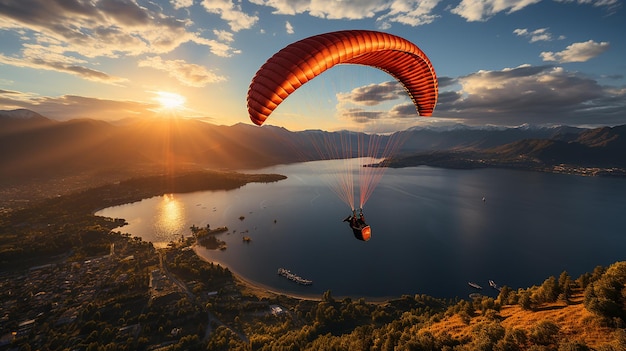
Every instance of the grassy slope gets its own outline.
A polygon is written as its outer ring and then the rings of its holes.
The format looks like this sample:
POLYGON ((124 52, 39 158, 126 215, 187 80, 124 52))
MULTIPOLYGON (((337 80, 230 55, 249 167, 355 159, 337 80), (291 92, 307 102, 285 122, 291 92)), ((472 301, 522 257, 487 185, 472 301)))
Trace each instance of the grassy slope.
MULTIPOLYGON (((537 323, 546 320, 556 323, 560 328, 559 337, 585 342, 590 347, 595 348, 609 342, 614 339, 613 333, 614 329, 603 327, 599 325, 596 317, 584 308, 582 293, 570 299, 570 305, 560 302, 543 305, 533 311, 524 310, 518 305, 511 305, 503 306, 497 316, 501 322, 501 325, 507 329, 517 328, 524 329, 529 335, 531 330, 537 323)), ((478 324, 488 320, 482 316, 474 316, 467 325, 458 314, 454 315, 432 325, 427 329, 435 335, 440 335, 446 332, 456 339, 468 338, 473 335, 473 328, 478 324)))

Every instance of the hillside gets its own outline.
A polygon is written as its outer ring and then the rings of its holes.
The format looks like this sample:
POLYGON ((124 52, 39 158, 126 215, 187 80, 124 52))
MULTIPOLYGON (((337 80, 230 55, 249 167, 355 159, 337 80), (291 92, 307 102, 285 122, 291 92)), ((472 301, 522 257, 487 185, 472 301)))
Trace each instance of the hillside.
POLYGON ((23 177, 70 175, 82 172, 96 173, 100 171, 143 169, 147 167, 176 167, 193 165, 201 167, 239 169, 257 168, 293 159, 290 155, 283 154, 275 143, 270 143, 268 139, 275 140, 269 129, 240 125, 231 127, 217 126, 194 120, 144 120, 120 126, 116 126, 106 122, 88 119, 59 122, 48 120, 29 121, 15 120, 8 124, 5 117, 3 124, 12 126, 12 133, 5 132, 0 135, 0 148, 11 151, 0 154, 0 172, 7 178, 18 180, 23 177))
POLYGON ((16 110, 0 110, 0 137, 25 130, 40 128, 53 124, 53 121, 33 111, 25 109, 18 109, 16 110))
MULTIPOLYGON (((339 145, 343 142, 357 156, 357 140, 368 140, 372 136, 347 131, 329 132, 314 130, 294 132, 275 126, 259 127, 243 123, 230 126, 217 125, 194 119, 138 119, 115 123, 89 119, 78 119, 61 122, 53 120, 29 110, 0 111, 0 178, 0 198, 20 201, 69 193, 73 190, 119 181, 140 175, 150 175, 204 169, 228 170, 258 169, 268 166, 326 158, 319 153, 321 143, 339 145)), ((590 130, 568 127, 542 127, 522 126, 513 128, 475 127, 457 125, 443 128, 415 128, 400 132, 394 136, 406 140, 389 166, 398 167, 424 165, 459 168, 492 167, 509 167, 547 171, 554 171, 563 164, 579 167, 613 167, 624 168, 626 147, 625 126, 590 130)), ((385 145, 388 136, 383 136, 380 145, 385 145)), ((617 170, 611 174, 622 174, 617 170)))
MULTIPOLYGON (((535 327, 543 321, 552 321, 559 327, 559 338, 580 342, 594 348, 604 345, 610 340, 615 339, 614 333, 616 329, 602 326, 592 313, 584 307, 582 293, 572 297, 569 304, 562 302, 547 303, 535 310, 525 310, 518 305, 510 305, 502 306, 495 317, 505 329, 519 329, 530 335, 535 327)), ((471 339, 475 333, 475 329, 486 323, 490 323, 493 319, 478 314, 470 319, 469 324, 457 313, 432 324, 424 329, 439 337, 447 334, 458 340, 471 339)))
MULTIPOLYGON (((349 139, 353 150, 357 150, 355 133, 343 131, 337 132, 310 131, 294 132, 274 126, 258 127, 246 124, 227 126, 210 124, 197 119, 138 119, 115 124, 97 120, 81 119, 60 122, 49 119, 30 110, 0 111, 0 148, 6 151, 0 154, 0 184, 24 183, 32 179, 43 179, 53 177, 72 177, 79 174, 96 175, 115 173, 132 174, 150 172, 160 172, 166 169, 189 168, 236 169, 256 169, 272 165, 318 159, 319 139, 331 143, 338 143, 349 139)), ((411 129, 400 133, 405 142, 398 153, 407 154, 421 151, 444 150, 482 150, 525 139, 571 137, 579 134, 584 130, 568 127, 542 128, 519 127, 515 128, 474 128, 460 125, 439 129, 433 128, 411 129)), ((603 137, 606 144, 613 139, 604 132, 603 137)), ((370 137, 364 134, 359 137, 366 140, 370 137)))
POLYGON ((626 152, 626 126, 617 126, 586 130, 576 134, 556 134, 552 139, 524 139, 485 149, 463 148, 465 149, 418 152, 402 155, 393 159, 389 162, 389 167, 405 167, 423 165, 452 168, 478 168, 493 167, 555 172, 561 172, 588 175, 626 175, 626 160, 623 156, 626 152))
POLYGON ((532 127, 524 125, 523 126, 507 128, 483 127, 471 127, 463 125, 456 125, 451 127, 431 128, 413 128, 403 133, 409 134, 405 143, 400 151, 407 152, 445 150, 458 150, 462 149, 481 150, 487 149, 526 139, 554 139, 565 140, 568 138, 575 138, 581 133, 585 131, 584 129, 566 126, 546 127, 532 127))
POLYGON ((626 152, 626 126, 618 126, 616 127, 604 127, 581 132, 577 138, 571 141, 564 141, 556 139, 527 139, 486 150, 490 154, 498 156, 503 159, 510 159, 522 156, 538 160, 546 164, 557 164, 562 163, 593 167, 626 167, 626 160, 623 156, 626 152))
POLYGON ((74 191, 102 185, 140 176, 169 174, 208 169, 220 170, 245 169, 255 169, 275 164, 296 161, 297 157, 292 150, 283 146, 276 134, 283 131, 276 128, 260 128, 249 125, 219 126, 195 120, 137 120, 119 125, 97 120, 85 119, 58 122, 27 111, 0 111, 0 207, 19 205, 32 200, 67 194, 74 191))

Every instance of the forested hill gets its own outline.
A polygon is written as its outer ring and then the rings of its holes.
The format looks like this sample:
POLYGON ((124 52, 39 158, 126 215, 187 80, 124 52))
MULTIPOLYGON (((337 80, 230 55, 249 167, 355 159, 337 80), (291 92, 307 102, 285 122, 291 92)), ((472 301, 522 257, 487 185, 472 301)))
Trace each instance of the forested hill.
POLYGON ((73 175, 81 173, 125 172, 129 174, 143 174, 145 170, 157 170, 166 168, 190 167, 220 169, 252 169, 275 164, 297 161, 297 157, 294 151, 283 146, 281 142, 282 134, 288 132, 275 128, 259 128, 248 125, 222 126, 188 119, 137 120, 119 124, 89 119, 81 119, 62 122, 51 120, 36 114, 29 114, 24 111, 17 110, 20 117, 14 117, 15 113, 0 112, 0 147, 4 152, 0 153, 0 171, 2 183, 11 180, 17 181, 34 177, 49 177, 73 175))
POLYGON ((493 148, 486 151, 504 158, 520 157, 519 155, 537 159, 549 164, 563 163, 604 167, 622 167, 626 165, 626 125, 621 126, 598 128, 582 132, 575 140, 567 141, 556 139, 527 139, 493 148))
POLYGON ((486 149, 463 149, 413 153, 395 158, 388 163, 390 167, 404 167, 422 165, 456 168, 469 168, 502 167, 534 170, 601 175, 626 175, 626 125, 613 127, 606 127, 582 131, 577 134, 560 135, 547 139, 525 139, 486 149))

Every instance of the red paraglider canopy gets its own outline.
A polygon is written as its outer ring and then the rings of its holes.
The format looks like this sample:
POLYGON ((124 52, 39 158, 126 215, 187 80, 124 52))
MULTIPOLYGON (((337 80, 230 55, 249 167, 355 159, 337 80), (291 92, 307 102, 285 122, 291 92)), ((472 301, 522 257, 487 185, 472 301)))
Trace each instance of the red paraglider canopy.
POLYGON ((421 116, 430 116, 436 104, 438 95, 438 81, 430 60, 416 45, 400 37, 381 32, 365 30, 345 30, 317 35, 292 43, 275 54, 257 72, 250 85, 247 98, 248 110, 251 119, 256 125, 261 125, 279 104, 298 88, 326 70, 338 64, 357 64, 375 67, 389 73, 404 86, 421 116))
MULTIPOLYGON (((306 38, 288 45, 269 58, 261 67, 251 81, 247 96, 247 106, 250 119, 257 125, 262 125, 275 109, 296 90, 325 71, 339 64, 355 64, 373 67, 385 71, 401 83, 412 100, 420 116, 431 116, 438 100, 438 80, 431 62, 421 49, 406 39, 390 34, 367 30, 346 30, 321 34, 306 38)), ((400 146, 401 141, 393 135, 389 138, 384 146, 380 144, 381 136, 369 135, 367 144, 359 134, 357 138, 356 146, 359 162, 366 159, 387 159, 400 146)), ((360 198, 359 208, 362 208, 384 171, 384 167, 364 167, 358 169, 360 198)), ((354 210, 354 184, 350 167, 346 167, 340 180, 337 192, 342 200, 354 210)), ((341 140, 338 146, 344 153, 337 153, 336 145, 325 140, 320 142, 328 152, 319 154, 330 155, 329 159, 343 158, 348 159, 355 156, 351 149, 353 143, 349 140, 341 140)), ((371 239, 371 228, 363 222, 360 226, 350 226, 357 239, 365 241, 371 239)))

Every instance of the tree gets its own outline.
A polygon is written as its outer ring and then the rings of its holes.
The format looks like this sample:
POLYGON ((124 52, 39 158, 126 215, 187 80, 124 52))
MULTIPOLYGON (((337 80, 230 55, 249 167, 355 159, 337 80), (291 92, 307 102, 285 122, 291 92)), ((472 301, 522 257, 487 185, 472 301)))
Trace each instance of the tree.
POLYGON ((626 320, 626 290, 624 287, 626 283, 626 262, 617 262, 604 271, 602 275, 587 286, 585 290, 584 303, 587 310, 606 318, 617 318, 622 320, 626 320))
POLYGON ((528 335, 524 329, 516 328, 506 329, 505 337, 499 342, 497 346, 501 346, 498 350, 507 351, 522 350, 527 346, 528 340, 528 335))
POLYGON ((472 343, 469 345, 472 350, 483 350, 488 351, 492 350, 499 341, 504 338, 505 334, 505 329, 497 322, 486 322, 477 325, 474 329, 474 337, 472 343))
POLYGON ((565 271, 563 271, 560 275, 558 281, 559 288, 560 292, 568 291, 570 290, 571 278, 569 274, 565 271))
POLYGON ((328 290, 323 293, 322 300, 323 302, 334 303, 335 301, 331 294, 331 290, 328 290))
POLYGON ((577 285, 578 283, 579 288, 584 290, 590 282, 591 280, 591 273, 587 272, 582 274, 576 280, 577 285))
POLYGON ((539 289, 538 294, 540 299, 536 302, 555 302, 560 294, 559 288, 559 284, 554 276, 551 276, 547 279, 546 279, 539 289))
POLYGON ((483 315, 485 315, 488 310, 494 310, 499 309, 499 306, 496 306, 496 304, 493 298, 489 297, 483 297, 480 304, 480 309, 483 315))
POLYGON ((594 282, 601 278, 604 273, 606 269, 605 267, 601 266, 596 266, 593 271, 590 278, 590 282, 594 282))
POLYGON ((560 276, 559 279, 559 294, 558 299, 567 303, 569 303, 569 297, 571 296, 572 290, 571 286, 572 284, 571 278, 567 272, 563 271, 560 276))
POLYGON ((530 338, 532 342, 537 344, 546 346, 556 344, 557 340, 558 333, 560 329, 558 325, 551 321, 547 320, 544 320, 539 322, 531 329, 530 338))
POLYGON ((529 291, 521 291, 519 294, 518 303, 521 307, 522 309, 527 310, 531 310, 532 308, 532 301, 531 296, 529 291))
POLYGON ((509 300, 509 296, 511 292, 511 288, 510 288, 506 285, 501 288, 497 299, 498 299, 501 305, 505 305, 510 304, 509 300))

